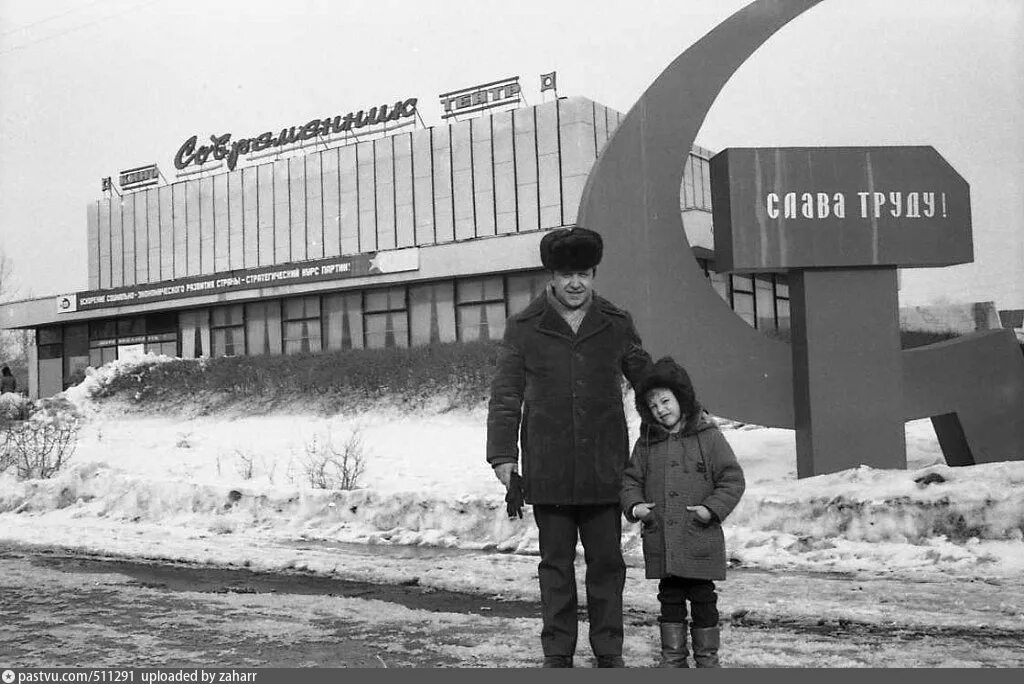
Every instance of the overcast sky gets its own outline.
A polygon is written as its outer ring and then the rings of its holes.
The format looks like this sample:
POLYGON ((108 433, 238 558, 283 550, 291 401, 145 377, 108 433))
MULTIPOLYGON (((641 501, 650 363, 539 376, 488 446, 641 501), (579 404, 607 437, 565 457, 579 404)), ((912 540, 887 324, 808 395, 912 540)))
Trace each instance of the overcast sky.
MULTIPOLYGON (((228 132, 240 137, 415 96, 427 125, 440 123, 438 93, 519 74, 528 105, 540 103, 539 74, 557 70, 559 96, 585 96, 625 113, 675 56, 745 4, 745 0, 639 0, 630 4, 605 0, 466 0, 462 2, 197 0, 0 0, 0 247, 13 262, 23 297, 86 290, 86 205, 101 197, 100 178, 154 161, 173 182, 173 156, 185 138, 228 132)), ((736 73, 712 109, 697 142, 714 150, 737 146, 930 144, 971 183, 976 264, 949 269, 920 271, 904 276, 901 303, 996 300, 999 308, 1024 308, 1024 23, 1024 1, 1007 0, 825 0, 779 32, 736 73)))

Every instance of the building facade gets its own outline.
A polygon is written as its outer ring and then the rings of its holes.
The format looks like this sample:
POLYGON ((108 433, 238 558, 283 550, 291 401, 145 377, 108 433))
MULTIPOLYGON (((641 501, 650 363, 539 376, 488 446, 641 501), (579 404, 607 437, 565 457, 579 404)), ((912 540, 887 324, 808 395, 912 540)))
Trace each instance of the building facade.
MULTIPOLYGON (((33 328, 37 337, 28 380, 30 396, 50 396, 80 379, 86 368, 143 351, 189 358, 246 354, 284 354, 499 339, 507 317, 542 292, 547 276, 539 263, 538 242, 546 230, 573 225, 587 174, 623 115, 584 97, 574 97, 308 152, 219 173, 197 173, 176 182, 97 200, 86 211, 88 291, 0 305, 0 328, 33 328)), ((769 332, 789 328, 788 286, 781 274, 729 275, 714 272, 708 151, 695 147, 687 159, 679 205, 695 256, 723 298, 751 325, 769 332)))

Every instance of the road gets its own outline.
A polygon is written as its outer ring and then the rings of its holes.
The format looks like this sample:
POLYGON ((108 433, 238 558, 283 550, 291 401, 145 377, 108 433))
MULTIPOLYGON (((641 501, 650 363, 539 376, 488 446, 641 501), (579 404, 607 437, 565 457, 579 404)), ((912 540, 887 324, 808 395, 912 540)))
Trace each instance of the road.
MULTIPOLYGON (((0 546, 0 667, 390 667, 535 667, 538 662, 538 602, 440 589, 411 579, 403 584, 380 584, 298 573, 272 574, 194 564, 141 562, 84 555, 72 552, 0 546)), ((1024 591, 1018 583, 966 582, 956 586, 913 581, 767 573, 732 569, 727 592, 723 592, 723 665, 730 667, 1023 667, 1024 591)), ((653 667, 658 654, 652 598, 640 602, 627 595, 627 662, 634 667, 653 667)), ((577 666, 590 666, 585 627, 582 623, 577 666)), ((410 566, 438 567, 437 555, 402 560, 410 566)), ((459 565, 496 561, 462 553, 459 565)))

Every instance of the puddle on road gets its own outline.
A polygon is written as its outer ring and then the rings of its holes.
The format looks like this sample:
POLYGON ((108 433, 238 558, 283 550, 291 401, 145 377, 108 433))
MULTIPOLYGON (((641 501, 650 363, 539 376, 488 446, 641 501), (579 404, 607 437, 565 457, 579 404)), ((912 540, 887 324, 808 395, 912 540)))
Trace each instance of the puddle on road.
POLYGON ((399 544, 368 544, 356 542, 345 542, 330 540, 306 540, 301 540, 278 542, 279 546, 301 550, 315 551, 326 550, 338 550, 350 555, 371 556, 404 559, 444 559, 485 555, 511 555, 512 551, 500 551, 495 548, 472 549, 430 546, 415 546, 399 544))
MULTIPOLYGON (((63 553, 21 552, 15 554, 25 557, 34 565, 71 573, 119 574, 129 578, 130 585, 171 592, 236 593, 262 593, 319 595, 387 601, 415 610, 464 613, 501 617, 536 617, 540 610, 539 602, 498 599, 482 595, 420 586, 416 580, 400 584, 380 584, 292 572, 286 573, 259 572, 240 568, 220 568, 178 563, 149 563, 126 560, 92 558, 63 553)), ((404 547, 404 553, 419 547, 404 547)), ((466 551, 454 550, 461 555, 466 551)), ((439 552, 448 549, 433 549, 439 552)))

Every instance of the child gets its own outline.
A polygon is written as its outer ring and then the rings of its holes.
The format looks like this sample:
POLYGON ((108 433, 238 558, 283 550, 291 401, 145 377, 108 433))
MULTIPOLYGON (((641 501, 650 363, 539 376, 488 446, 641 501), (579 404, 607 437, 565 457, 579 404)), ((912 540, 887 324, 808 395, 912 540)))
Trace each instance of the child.
POLYGON ((643 521, 642 540, 647 579, 659 579, 658 598, 662 608, 659 620, 662 652, 660 667, 687 667, 686 624, 686 599, 690 602, 692 648, 696 667, 719 667, 718 654, 720 639, 717 597, 713 580, 725 580, 726 565, 725 544, 721 523, 737 504, 745 489, 744 474, 724 436, 703 412, 686 371, 669 356, 658 360, 636 389, 636 405, 642 420, 641 431, 624 475, 621 496, 622 509, 629 522, 643 521))

